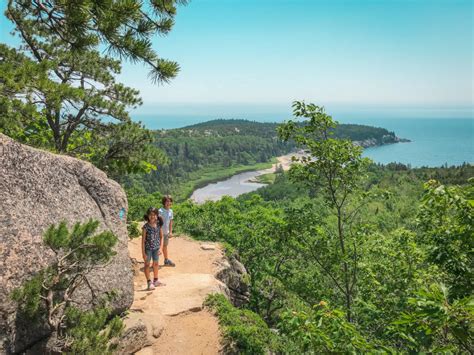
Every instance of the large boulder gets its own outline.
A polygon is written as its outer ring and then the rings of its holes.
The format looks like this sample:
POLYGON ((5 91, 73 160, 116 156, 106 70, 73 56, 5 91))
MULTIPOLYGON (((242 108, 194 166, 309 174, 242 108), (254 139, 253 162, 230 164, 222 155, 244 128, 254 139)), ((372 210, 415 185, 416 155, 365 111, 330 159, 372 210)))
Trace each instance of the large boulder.
POLYGON ((217 263, 218 268, 215 277, 227 286, 229 292, 223 292, 229 299, 235 307, 241 307, 249 302, 250 294, 249 285, 250 277, 242 263, 238 260, 236 255, 231 255, 225 257, 217 263))
POLYGON ((79 221, 84 222, 92 218, 100 222, 99 231, 110 230, 118 236, 117 254, 109 264, 92 272, 87 276, 96 296, 84 288, 76 296, 80 307, 88 308, 95 304, 102 294, 113 291, 118 293, 111 306, 115 312, 119 313, 129 308, 133 300, 133 273, 127 247, 126 211, 128 207, 126 196, 119 184, 107 178, 106 174, 89 163, 68 156, 58 155, 32 148, 18 143, 0 133, 0 303, 0 353, 21 352, 48 335, 46 327, 40 325, 35 327, 16 313, 16 305, 11 299, 11 292, 28 280, 37 272, 52 262, 52 251, 43 245, 42 236, 45 230, 51 225, 66 219, 70 226, 79 221))

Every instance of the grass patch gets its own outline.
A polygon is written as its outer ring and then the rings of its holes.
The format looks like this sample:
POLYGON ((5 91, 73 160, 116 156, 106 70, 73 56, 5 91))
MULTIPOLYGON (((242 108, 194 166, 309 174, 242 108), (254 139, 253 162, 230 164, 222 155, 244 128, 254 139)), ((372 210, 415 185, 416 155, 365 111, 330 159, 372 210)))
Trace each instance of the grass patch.
POLYGON ((259 183, 266 184, 272 184, 274 183, 276 178, 276 174, 274 173, 267 173, 269 174, 265 174, 257 176, 254 180, 259 183))

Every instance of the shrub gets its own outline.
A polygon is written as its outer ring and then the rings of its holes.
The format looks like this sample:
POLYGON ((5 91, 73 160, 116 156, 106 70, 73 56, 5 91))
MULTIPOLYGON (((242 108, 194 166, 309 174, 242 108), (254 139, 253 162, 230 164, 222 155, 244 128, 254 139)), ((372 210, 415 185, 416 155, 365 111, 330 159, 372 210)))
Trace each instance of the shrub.
POLYGON ((265 354, 269 351, 274 351, 279 348, 276 336, 268 327, 261 317, 257 314, 249 310, 236 308, 221 294, 214 294, 208 296, 204 304, 211 309, 217 316, 226 341, 227 351, 245 354, 265 354))
POLYGON ((132 222, 127 223, 127 229, 129 238, 131 239, 139 237, 141 235, 140 231, 138 227, 138 222, 134 221, 130 221, 132 222))

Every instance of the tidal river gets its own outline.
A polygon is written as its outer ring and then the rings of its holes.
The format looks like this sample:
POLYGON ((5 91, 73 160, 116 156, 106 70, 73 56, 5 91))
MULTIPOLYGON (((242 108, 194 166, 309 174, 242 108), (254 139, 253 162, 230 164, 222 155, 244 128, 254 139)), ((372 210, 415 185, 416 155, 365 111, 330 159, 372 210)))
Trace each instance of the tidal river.
POLYGON ((242 194, 250 192, 266 185, 265 184, 254 182, 253 181, 257 176, 273 172, 275 171, 276 165, 282 165, 283 169, 287 170, 291 163, 291 157, 299 154, 294 153, 279 157, 278 158, 278 163, 273 165, 272 168, 256 171, 243 172, 235 175, 225 180, 218 182, 209 184, 201 188, 195 190, 190 199, 199 204, 209 200, 212 201, 216 201, 227 195, 227 196, 236 197, 242 194))

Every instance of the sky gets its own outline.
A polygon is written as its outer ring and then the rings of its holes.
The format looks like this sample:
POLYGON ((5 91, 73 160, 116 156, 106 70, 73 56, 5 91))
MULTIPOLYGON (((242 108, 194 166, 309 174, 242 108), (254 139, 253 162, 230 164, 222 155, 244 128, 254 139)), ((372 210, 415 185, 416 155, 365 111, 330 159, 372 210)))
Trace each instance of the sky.
MULTIPOLYGON (((154 47, 161 57, 177 61, 182 67, 178 77, 169 84, 156 86, 148 79, 146 66, 124 63, 120 80, 129 86, 139 89, 144 102, 139 112, 200 112, 245 107, 256 112, 289 108, 293 100, 304 100, 349 110, 358 109, 440 110, 473 112, 473 1, 467 0, 222 0, 192 0, 189 5, 179 8, 175 26, 168 36, 154 38, 154 47)), ((10 25, 2 17, 0 33, 3 43, 15 44, 9 35, 10 25)))

